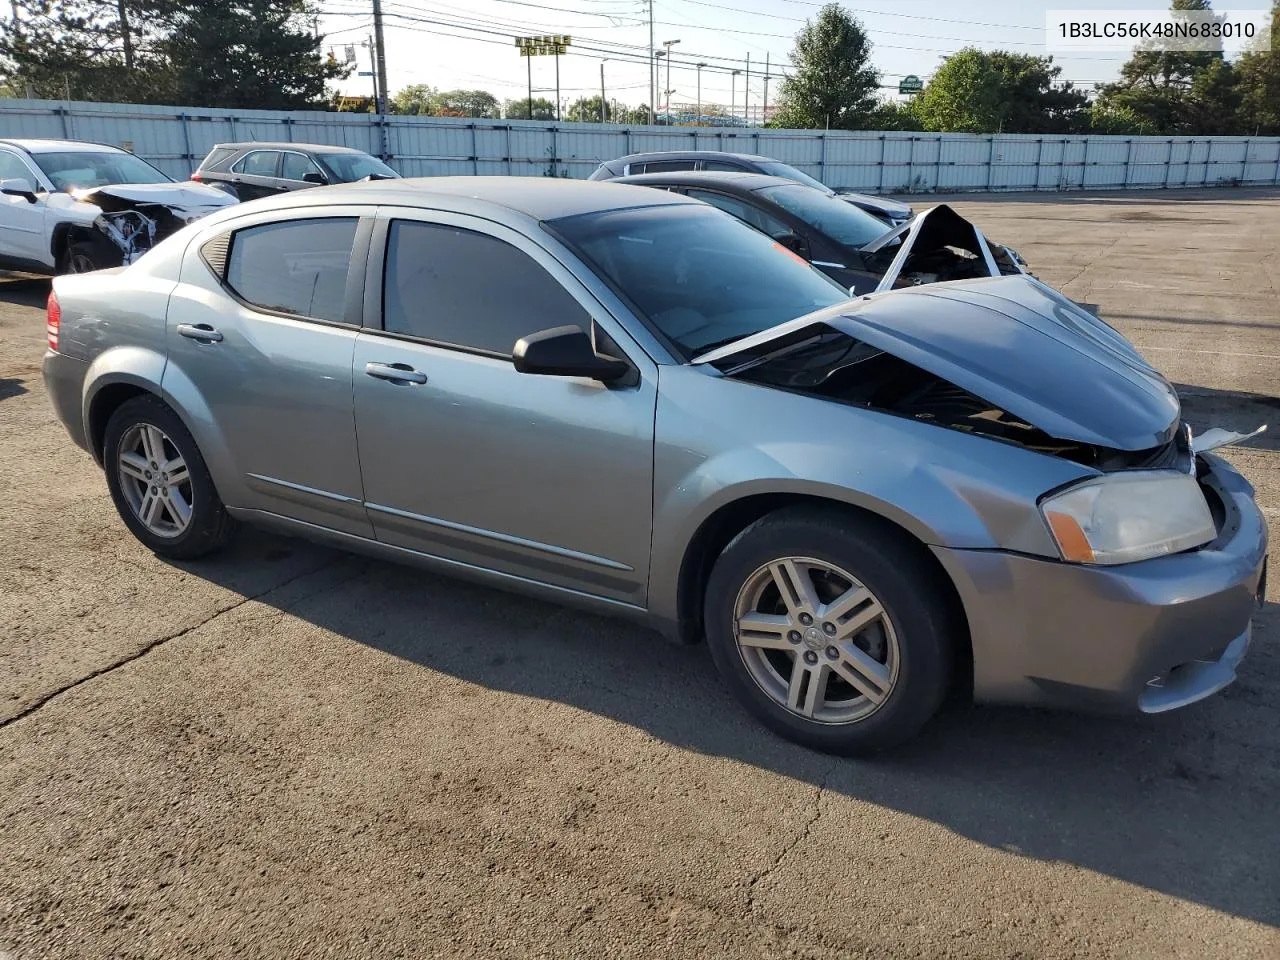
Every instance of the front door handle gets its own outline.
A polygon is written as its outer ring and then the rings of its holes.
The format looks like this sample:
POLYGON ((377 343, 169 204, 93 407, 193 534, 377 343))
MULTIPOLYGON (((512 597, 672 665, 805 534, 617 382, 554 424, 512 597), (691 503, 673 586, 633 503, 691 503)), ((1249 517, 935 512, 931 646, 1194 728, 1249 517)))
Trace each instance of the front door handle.
POLYGON ((415 370, 407 364, 397 363, 388 364, 376 362, 367 362, 365 370, 367 375, 377 378, 399 383, 425 384, 428 378, 426 374, 415 370))
POLYGON ((207 324, 178 324, 176 330, 181 336, 202 342, 220 342, 224 339, 223 334, 207 324))

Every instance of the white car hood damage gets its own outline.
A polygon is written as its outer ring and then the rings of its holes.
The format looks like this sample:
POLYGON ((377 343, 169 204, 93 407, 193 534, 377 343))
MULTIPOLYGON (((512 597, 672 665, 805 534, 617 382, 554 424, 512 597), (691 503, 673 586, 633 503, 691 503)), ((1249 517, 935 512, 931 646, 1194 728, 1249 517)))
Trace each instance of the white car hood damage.
POLYGON ((173 182, 168 183, 108 185, 71 191, 72 206, 86 206, 96 211, 91 224, 121 250, 125 265, 133 262, 156 243, 191 222, 227 206, 237 203, 237 199, 222 191, 202 184, 173 182))

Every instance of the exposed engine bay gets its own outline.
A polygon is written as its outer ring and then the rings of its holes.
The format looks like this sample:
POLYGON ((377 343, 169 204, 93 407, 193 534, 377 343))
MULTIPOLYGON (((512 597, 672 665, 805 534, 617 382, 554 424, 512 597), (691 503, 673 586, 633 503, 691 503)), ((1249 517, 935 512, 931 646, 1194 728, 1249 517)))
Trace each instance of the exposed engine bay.
POLYGON ((729 377, 885 412, 995 439, 1106 471, 1133 469, 1190 469, 1193 455, 1187 430, 1178 430, 1168 442, 1146 450, 1117 450, 1053 436, 964 389, 909 362, 828 327, 808 330, 807 335, 789 345, 772 342, 769 352, 752 356, 738 355, 714 364, 729 377))
MULTIPOLYGON (((121 262, 127 266, 161 241, 192 222, 235 200, 219 198, 215 204, 206 205, 198 201, 193 205, 152 199, 135 184, 116 187, 104 187, 72 192, 78 202, 96 207, 102 212, 92 221, 92 227, 121 252, 121 262)), ((179 190, 191 191, 191 187, 184 185, 179 190)))

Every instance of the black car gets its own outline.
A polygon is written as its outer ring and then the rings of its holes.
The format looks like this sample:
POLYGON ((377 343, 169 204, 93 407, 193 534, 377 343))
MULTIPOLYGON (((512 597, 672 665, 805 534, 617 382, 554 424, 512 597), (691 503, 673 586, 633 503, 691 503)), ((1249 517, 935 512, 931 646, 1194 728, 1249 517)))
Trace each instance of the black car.
POLYGON ((382 161, 362 151, 338 146, 295 143, 250 142, 215 145, 190 178, 224 190, 243 201, 309 187, 371 179, 392 179, 400 176, 382 161))
POLYGON ((987 240, 976 226, 943 204, 922 213, 909 222, 888 228, 880 219, 827 192, 785 178, 750 174, 686 172, 682 173, 654 173, 618 178, 612 182, 646 186, 680 193, 716 206, 768 235, 857 295, 899 286, 1026 272, 1024 261, 1010 249, 987 240))
POLYGON ((896 226, 909 220, 913 215, 912 207, 887 198, 842 191, 835 191, 789 164, 763 156, 715 151, 664 151, 628 155, 602 164, 591 175, 591 180, 613 180, 621 177, 652 173, 705 172, 745 172, 785 178, 834 195, 874 215, 890 226, 896 226))

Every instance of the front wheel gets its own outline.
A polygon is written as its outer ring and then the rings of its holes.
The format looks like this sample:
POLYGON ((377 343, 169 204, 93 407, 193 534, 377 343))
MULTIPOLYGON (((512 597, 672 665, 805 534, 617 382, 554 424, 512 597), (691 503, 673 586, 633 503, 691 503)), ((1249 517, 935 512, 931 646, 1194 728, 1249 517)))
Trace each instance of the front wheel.
POLYGON ((175 559, 193 559, 219 549, 231 534, 233 523, 220 499, 196 443, 182 421, 163 401, 152 395, 142 395, 125 402, 111 416, 105 430, 103 457, 109 490, 119 514, 134 535, 156 554, 175 559))
POLYGON ((817 750, 841 754, 865 754, 894 746, 913 736, 937 712, 948 687, 957 629, 941 575, 920 546, 881 521, 831 510, 789 507, 757 521, 732 541, 715 564, 707 587, 705 610, 709 647, 717 668, 735 696, 761 721, 784 737, 817 750))
POLYGON ((123 252, 104 238, 94 238, 70 243, 63 255, 59 272, 66 274, 86 273, 101 269, 123 265, 123 252))

